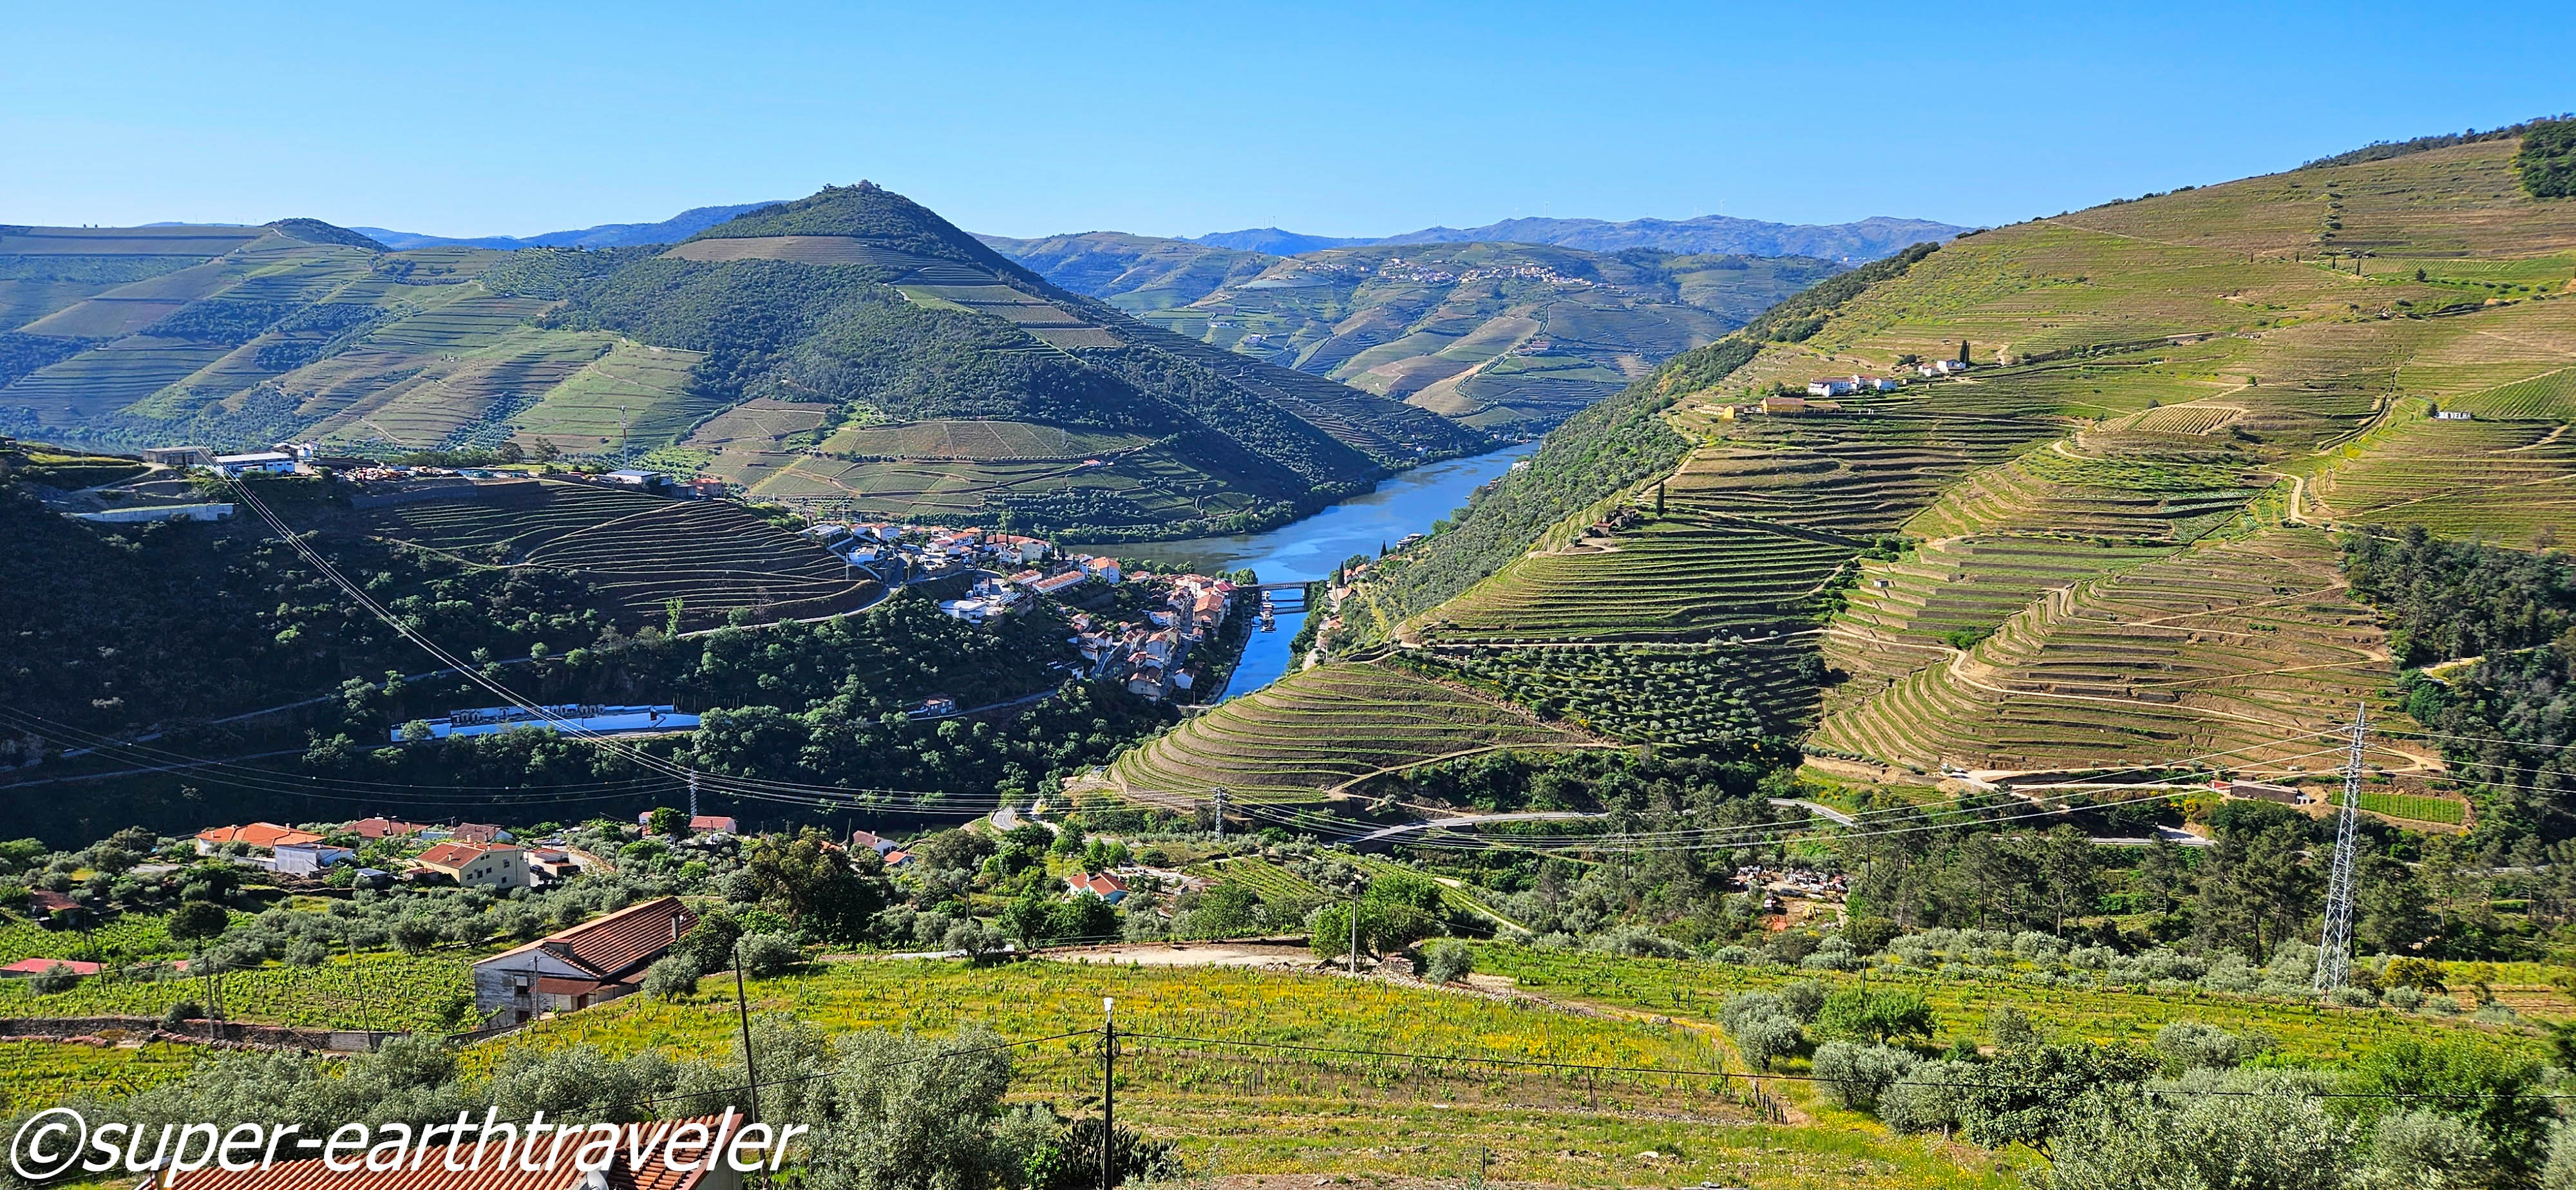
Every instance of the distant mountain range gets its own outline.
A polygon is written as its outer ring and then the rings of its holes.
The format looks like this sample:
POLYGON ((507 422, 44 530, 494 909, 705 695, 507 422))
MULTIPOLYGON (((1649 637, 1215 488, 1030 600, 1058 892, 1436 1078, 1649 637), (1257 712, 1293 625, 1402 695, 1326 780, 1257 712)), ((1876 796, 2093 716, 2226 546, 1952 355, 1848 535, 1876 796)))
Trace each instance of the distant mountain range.
POLYGON ((1598 252, 1645 248, 1690 254, 1733 254, 1770 257, 1801 256, 1855 263, 1885 257, 1915 243, 1948 240, 1970 228, 1932 221, 1879 216, 1840 225, 1795 225, 1712 215, 1683 220, 1644 219, 1616 222, 1594 219, 1519 218, 1467 229, 1437 227, 1381 238, 1323 237, 1268 227, 1187 237, 1193 242, 1222 248, 1287 256, 1342 247, 1442 243, 1512 243, 1558 246, 1598 252))
POLYGON ((507 250, 538 247, 603 248, 677 242, 745 213, 777 203, 771 202, 695 207, 658 223, 621 223, 545 233, 530 237, 493 236, 468 238, 446 237, 368 227, 353 228, 397 251, 432 246, 459 246, 507 250))

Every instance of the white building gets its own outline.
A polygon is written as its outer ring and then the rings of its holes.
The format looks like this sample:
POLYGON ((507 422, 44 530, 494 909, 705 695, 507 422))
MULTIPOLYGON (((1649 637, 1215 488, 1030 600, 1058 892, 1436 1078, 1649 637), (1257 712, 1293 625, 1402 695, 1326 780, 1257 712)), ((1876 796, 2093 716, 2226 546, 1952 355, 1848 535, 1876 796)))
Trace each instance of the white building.
POLYGON ((216 456, 212 464, 218 472, 228 477, 236 477, 246 474, 287 474, 296 471, 296 461, 292 455, 282 452, 271 451, 241 454, 216 456))

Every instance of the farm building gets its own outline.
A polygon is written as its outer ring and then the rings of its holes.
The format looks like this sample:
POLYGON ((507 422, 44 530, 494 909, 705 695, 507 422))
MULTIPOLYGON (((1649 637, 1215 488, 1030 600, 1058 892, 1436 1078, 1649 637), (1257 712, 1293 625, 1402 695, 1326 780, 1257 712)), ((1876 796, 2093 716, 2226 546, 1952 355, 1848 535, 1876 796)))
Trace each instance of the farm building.
POLYGON ((168 446, 146 449, 141 453, 145 462, 181 467, 210 465, 216 456, 211 449, 203 446, 168 446))
POLYGON ((711 477, 698 477, 686 481, 682 486, 684 493, 692 498, 703 499, 714 499, 723 497, 729 492, 729 486, 724 480, 711 477))
POLYGON ((1833 401, 1792 396, 1775 396, 1766 396, 1761 403, 1759 411, 1767 415, 1793 415, 1810 412, 1826 412, 1838 410, 1841 406, 1833 401))
POLYGON ((68 514, 75 518, 98 523, 144 523, 168 521, 218 521, 230 519, 236 511, 232 503, 187 503, 151 505, 68 514))
POLYGON ((605 472, 598 477, 600 482, 620 486, 647 489, 663 486, 667 481, 667 477, 658 472, 630 469, 605 472))
POLYGON ((339 863, 355 860, 355 852, 349 848, 333 846, 318 840, 310 843, 283 843, 274 847, 274 858, 266 866, 271 870, 282 874, 310 875, 339 863))
POLYGON ((1116 559, 1103 556, 1085 559, 1083 563, 1084 569, 1102 581, 1111 585, 1118 585, 1123 581, 1119 564, 1116 559))
POLYGON ((1836 378, 1819 378, 1811 381, 1805 390, 1809 395, 1817 397, 1833 397, 1848 394, 1856 387, 1850 378, 1834 377, 1836 378))
MULTIPOLYGON (((687 830, 691 833, 713 833, 740 834, 738 821, 733 816, 713 815, 693 815, 687 819, 687 830)), ((651 810, 637 814, 638 826, 649 826, 652 815, 651 810)))
POLYGON ((1057 595, 1086 581, 1088 576, 1082 571, 1075 570, 1061 573, 1041 579, 1032 584, 1032 589, 1042 595, 1057 595))
POLYGON ((515 838, 510 832, 496 824, 480 823, 463 823, 450 828, 447 833, 448 838, 458 842, 480 845, 514 842, 515 838))
POLYGON ((292 455, 282 452, 270 451, 216 456, 211 465, 220 473, 228 477, 235 477, 246 474, 284 474, 296 471, 296 461, 292 455))
POLYGON ((2243 780, 2213 782, 2213 789, 2226 797, 2269 801, 2287 805, 2303 805, 2310 800, 2303 792, 2293 787, 2257 781, 2243 780))
POLYGON ((2437 412, 2432 415, 2434 420, 2447 421, 2469 421, 2474 420, 2473 414, 2465 411, 2446 410, 2437 412))
POLYGON ((697 915, 674 896, 639 903, 479 961, 473 965, 476 1005, 487 1021, 505 1024, 523 1023, 545 1012, 574 1010, 620 997, 637 989, 645 970, 697 923, 697 915))
POLYGON ((1855 390, 1869 392, 1892 391, 1903 387, 1904 382, 1900 379, 1856 374, 1850 378, 1855 390))
MULTIPOLYGON (((540 1157, 533 1136, 524 1154, 512 1153, 519 1137, 513 1124, 500 1141, 452 1139, 443 1149, 422 1145, 408 1163, 397 1159, 385 1168, 369 1168, 355 1154, 269 1163, 250 1160, 167 1172, 171 1190, 615 1190, 741 1190, 744 1175, 733 1164, 757 1165, 771 1159, 771 1125, 745 1122, 729 1109, 726 1114, 609 1126, 615 1135, 604 1168, 590 1170, 540 1157), (732 1151, 739 1140, 741 1156, 717 1159, 732 1151)), ((555 1153, 576 1152, 555 1141, 555 1153)))
POLYGON ((413 859, 414 871, 425 871, 445 876, 460 885, 505 889, 523 887, 530 883, 525 849, 507 844, 486 846, 449 841, 440 843, 413 859))
POLYGON ((1917 366, 1919 376, 1929 378, 1946 376, 1970 370, 1969 364, 1954 359, 1946 359, 1925 362, 1917 366))
POLYGON ((863 828, 854 830, 849 839, 850 847, 854 852, 860 849, 872 850, 882 856, 897 850, 897 843, 863 828))

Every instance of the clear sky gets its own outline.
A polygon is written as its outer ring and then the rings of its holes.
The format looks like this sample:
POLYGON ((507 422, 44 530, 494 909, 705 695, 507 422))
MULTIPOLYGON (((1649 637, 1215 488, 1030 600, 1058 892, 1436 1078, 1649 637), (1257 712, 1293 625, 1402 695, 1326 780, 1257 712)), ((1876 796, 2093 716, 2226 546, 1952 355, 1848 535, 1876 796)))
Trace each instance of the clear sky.
POLYGON ((2074 5, 1986 7, 1579 3, 951 3, 284 4, 130 3, 12 5, 0 41, 0 222, 126 224, 160 220, 258 222, 293 215, 442 235, 516 234, 665 217, 688 206, 782 198, 865 177, 921 200, 971 230, 1017 235, 1098 229, 1177 235, 1264 225, 1362 236, 1539 214, 1623 218, 1720 213, 1790 222, 1836 222, 1880 213, 1988 225, 2145 192, 2274 170, 2359 145, 2576 109, 2576 2, 2074 5))

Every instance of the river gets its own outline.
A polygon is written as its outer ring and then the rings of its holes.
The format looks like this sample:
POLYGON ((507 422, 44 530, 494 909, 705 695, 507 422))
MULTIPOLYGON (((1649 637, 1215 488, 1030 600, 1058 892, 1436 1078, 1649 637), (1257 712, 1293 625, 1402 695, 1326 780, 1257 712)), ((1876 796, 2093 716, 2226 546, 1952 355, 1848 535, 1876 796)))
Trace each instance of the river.
MULTIPOLYGON (((1474 489, 1497 477, 1537 448, 1534 442, 1414 468, 1384 480, 1372 492, 1337 503, 1309 517, 1271 531, 1219 537, 1093 547, 1124 559, 1226 570, 1252 568, 1262 583, 1328 579, 1335 567, 1356 554, 1371 557, 1410 534, 1428 532, 1434 522, 1464 506, 1474 489)), ((1304 613, 1278 615, 1275 632, 1254 632, 1227 690, 1229 699, 1258 690, 1284 674, 1292 663, 1288 646, 1303 626, 1304 613)))

